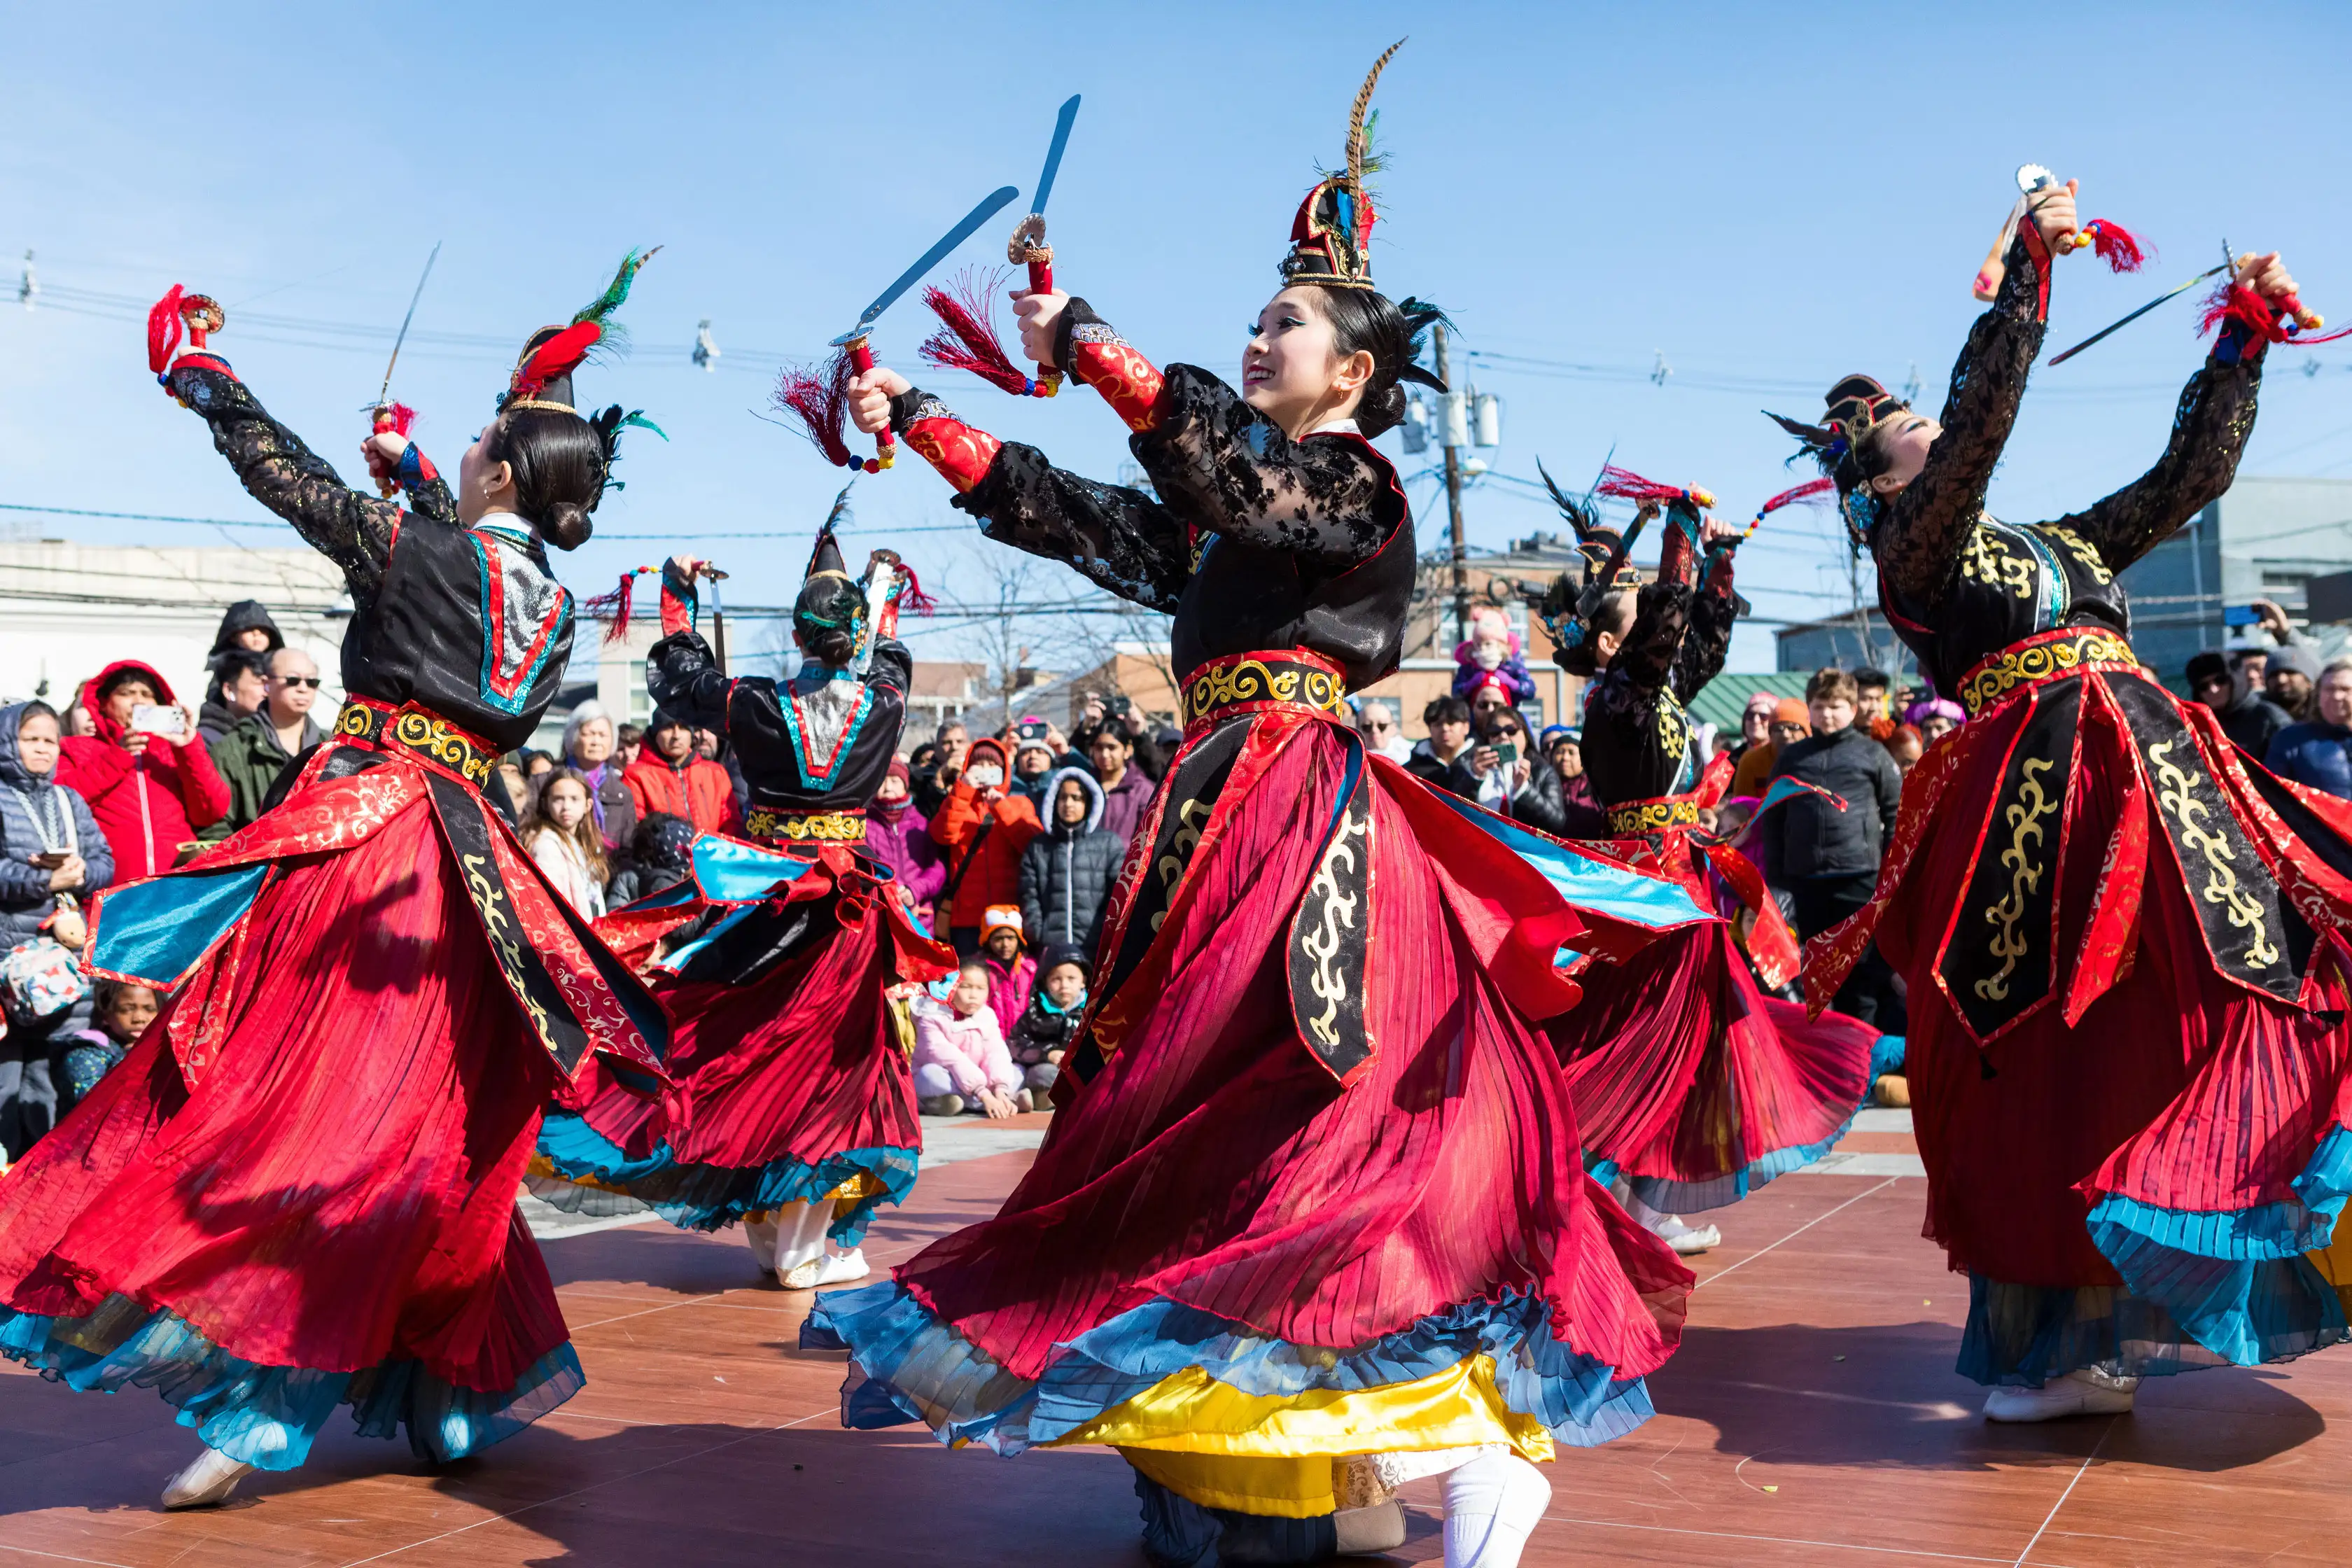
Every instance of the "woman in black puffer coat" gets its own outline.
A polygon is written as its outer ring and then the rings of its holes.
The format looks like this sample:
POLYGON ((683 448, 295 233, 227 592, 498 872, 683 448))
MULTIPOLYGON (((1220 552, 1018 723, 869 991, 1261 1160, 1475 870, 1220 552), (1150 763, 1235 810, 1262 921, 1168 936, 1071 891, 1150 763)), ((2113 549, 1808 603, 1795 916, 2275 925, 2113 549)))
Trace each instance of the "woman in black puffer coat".
POLYGON ((1019 885, 1025 938, 1033 951, 1050 945, 1076 945, 1093 951, 1102 912, 1127 846, 1118 837, 1101 829, 1105 798, 1099 783, 1086 770, 1070 766, 1054 773, 1042 794, 1046 827, 1023 852, 1019 885))

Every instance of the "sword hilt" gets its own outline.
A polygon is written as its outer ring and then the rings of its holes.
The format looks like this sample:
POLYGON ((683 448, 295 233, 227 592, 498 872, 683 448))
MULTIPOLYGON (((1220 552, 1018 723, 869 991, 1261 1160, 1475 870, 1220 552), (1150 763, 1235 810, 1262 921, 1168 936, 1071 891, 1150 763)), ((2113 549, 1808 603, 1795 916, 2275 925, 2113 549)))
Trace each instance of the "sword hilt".
POLYGON ((2274 301, 2276 307, 2289 313, 2300 330, 2315 331, 2325 326, 2325 317, 2305 307, 2296 294, 2289 294, 2274 301))
MULTIPOLYGON (((1008 245, 1008 258, 1014 263, 1025 265, 1029 281, 1028 294, 1049 293, 1054 288, 1052 268, 1054 250, 1045 240, 1045 225, 1041 214, 1031 214, 1016 227, 1008 245)), ((1057 395, 1064 373, 1040 363, 1034 379, 1034 396, 1050 397, 1057 395)))
MULTIPOLYGON (((877 457, 858 465, 866 473, 876 473, 894 467, 896 453, 895 437, 887 426, 876 436, 877 457)), ((846 346, 853 369, 861 374, 873 369, 875 364, 867 338, 860 336, 846 346)))
MULTIPOLYGON (((395 425, 388 405, 379 405, 374 411, 372 423, 372 432, 378 433, 393 430, 395 425)), ((377 479, 377 486, 380 497, 388 500, 398 494, 399 487, 395 479, 388 473, 377 479)))

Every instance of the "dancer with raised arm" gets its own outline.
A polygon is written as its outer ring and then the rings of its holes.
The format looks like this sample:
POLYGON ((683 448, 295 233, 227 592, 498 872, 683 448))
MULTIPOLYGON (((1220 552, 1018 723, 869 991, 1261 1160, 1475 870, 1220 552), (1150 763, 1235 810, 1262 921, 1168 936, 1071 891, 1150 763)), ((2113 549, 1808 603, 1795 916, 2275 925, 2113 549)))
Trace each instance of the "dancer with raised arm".
POLYGON ((340 1404, 373 1436, 405 1429, 417 1454, 440 1462, 480 1451, 564 1402, 583 1382, 547 1270, 514 1205, 543 1106, 598 1059, 646 1091, 658 1088, 667 1029, 659 1007, 554 891, 485 795, 499 755, 523 743, 552 700, 571 648, 572 599, 550 573, 547 547, 577 548, 608 480, 622 410, 584 418, 572 405, 572 377, 641 261, 633 254, 605 294, 572 321, 530 338, 493 420, 464 456, 454 493, 414 444, 386 430, 365 444, 370 471, 405 486, 408 508, 348 488, 203 344, 176 354, 183 307, 216 331, 218 308, 173 289, 151 323, 151 361, 171 395, 202 417, 247 489, 341 569, 353 602, 341 667, 348 699, 329 740, 308 754, 283 803, 183 869, 105 894, 94 917, 92 970, 173 994, 122 1061, 9 1176, 0 1215, 0 1350, 78 1389, 156 1388, 208 1446, 163 1493, 166 1508, 220 1502, 250 1468, 294 1468, 340 1404))
MULTIPOLYGON (((1801 1005, 1764 996, 1728 923, 1712 922, 1668 934, 1619 964, 1595 961, 1577 971, 1585 1001, 1546 1026, 1570 1072, 1585 1158, 1598 1178, 1614 1183, 1630 1213, 1685 1255, 1720 1245, 1717 1227, 1687 1226, 1680 1215, 1731 1205, 1775 1176, 1818 1160, 1844 1131, 1866 1094, 1875 1031, 1842 1015, 1809 1021, 1801 1005)), ((1721 669, 1742 602, 1734 586, 1734 552, 1742 533, 1711 515, 1712 496, 1610 469, 1599 492, 1635 500, 1638 519, 1625 534, 1601 522, 1594 509, 1547 482, 1585 558, 1580 582, 1563 574, 1539 608, 1562 669, 1595 680, 1585 707, 1581 741, 1587 773, 1608 818, 1612 853, 1681 879, 1706 908, 1724 900, 1754 912, 1750 951, 1780 986, 1795 977, 1797 947, 1761 875, 1737 847, 1701 830, 1700 811, 1721 799, 1732 768, 1727 755, 1702 772, 1694 759, 1685 707, 1721 669), (1633 537, 1663 510, 1666 521, 1657 575, 1644 585, 1629 555, 1633 537)))
POLYGON ((887 868, 864 852, 866 808, 890 767, 904 724, 912 657, 894 634, 902 595, 919 591, 894 554, 877 551, 863 584, 847 575, 835 533, 847 489, 821 530, 793 616, 803 666, 790 680, 727 676, 697 628, 698 562, 674 557, 662 572, 662 638, 648 653, 647 687, 658 710, 729 737, 751 787, 742 837, 710 833, 695 839, 684 883, 606 917, 598 929, 627 960, 651 963, 652 986, 675 1018, 674 1089, 659 1108, 615 1086, 580 1112, 549 1114, 532 1189, 568 1209, 594 1205, 601 1194, 624 1193, 684 1227, 712 1231, 740 1218, 756 1261, 789 1289, 845 1281, 869 1272, 856 1244, 876 1205, 901 1201, 914 1182, 920 1139, 903 1014, 887 996, 892 988, 955 973, 953 951, 924 931, 887 868), (848 1250, 828 1257, 827 1236, 848 1250))
POLYGON ((1907 1076, 1929 1184, 1927 1231, 1971 1284, 1959 1370, 1990 1388, 1985 1415, 2010 1422, 2129 1410, 2141 1375, 2285 1360, 2346 1338, 2344 1303, 2303 1253, 2326 1244, 2352 1174, 2336 1090, 2347 1056, 2347 919, 2352 916, 2352 854, 2345 805, 2277 780, 2237 755, 2205 706, 2179 702, 2134 657, 2122 573, 2228 489, 2253 420, 2263 351, 2295 302, 2277 255, 2242 257, 2217 305, 2221 336, 2181 396, 2168 447, 2148 473, 2079 512, 2028 526, 1990 517, 1985 498, 2043 339, 2056 255, 2077 229, 2073 184, 2043 185, 2009 247, 2005 277, 1958 358, 1940 421, 1919 415, 1865 375, 1836 384, 1819 426, 1781 418, 1833 476, 1853 542, 1876 563, 1882 607, 1939 691, 1958 696, 1970 721, 1931 749, 1905 782, 1897 828, 1869 904, 1808 946, 1807 987, 1818 1007, 1873 941, 1908 981, 1907 1076))
POLYGON ((997 1217, 937 1242, 886 1282, 820 1300, 803 1342, 850 1350, 844 1419, 856 1426, 921 1420, 953 1445, 1112 1444, 1135 1466, 1153 1562, 1242 1561, 1307 1561, 1402 1539, 1392 1489, 1412 1476, 1444 1474, 1449 1564, 1514 1563, 1549 1493, 1530 1460, 1625 1433, 1650 1414, 1642 1379, 1674 1350, 1691 1276, 1582 1173, 1566 1080, 1536 1024, 1574 1000, 1552 962, 1563 942, 1630 949, 1660 924, 1702 918, 1679 887, 1549 845, 1569 898, 1506 845, 1512 825, 1435 792, 1360 742, 1343 698, 1397 668, 1416 568, 1405 496, 1370 438, 1397 424, 1431 307, 1375 291, 1366 249, 1374 214, 1362 184, 1368 79, 1357 100, 1345 166, 1298 208, 1282 287, 1251 326, 1241 392, 1199 368, 1152 366, 1081 300, 1052 292, 1021 300, 1026 356, 1093 386, 1121 417, 1159 498, 1054 468, 1036 449, 997 441, 887 368, 860 375, 850 393, 860 429, 892 429, 949 479, 989 538, 1064 563, 1119 596, 1170 613, 1185 736, 1132 847, 1106 915, 1096 986, 1055 1094, 1062 1108, 1034 1166, 997 1217))

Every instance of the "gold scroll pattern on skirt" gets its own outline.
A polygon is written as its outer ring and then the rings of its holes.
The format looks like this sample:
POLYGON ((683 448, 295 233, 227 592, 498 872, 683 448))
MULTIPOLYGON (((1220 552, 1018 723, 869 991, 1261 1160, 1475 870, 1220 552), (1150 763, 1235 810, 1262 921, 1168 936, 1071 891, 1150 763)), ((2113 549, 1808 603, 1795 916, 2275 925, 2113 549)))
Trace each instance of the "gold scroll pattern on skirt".
POLYGON ((2109 630, 2078 628, 2023 641, 1979 663, 1961 681, 1959 698, 1972 719, 2021 689, 2090 667, 2139 668, 2128 643, 2109 630))
POLYGON ((1183 721, 1188 726, 1224 707, 1258 702, 1297 703, 1336 715, 1345 712, 1343 679, 1334 672, 1308 664, 1243 657, 1214 660, 1202 668, 1184 687, 1181 696, 1183 721))
POLYGON ((2271 941, 2263 907, 2241 886, 2233 862, 2235 858, 2229 838, 2207 827, 2208 806, 2193 793, 2203 781, 2200 773, 2183 769, 2171 759, 2178 742, 2167 740, 2147 745, 2146 754, 2156 779, 2158 807, 2177 822, 2179 842, 2203 857, 2205 879, 2200 895, 2205 903, 2224 909, 2231 928, 2248 933, 2246 958, 2255 967, 2269 967, 2283 956, 2271 941))
POLYGON ((2010 994, 2009 981, 2020 960, 2030 951, 2028 936, 2020 927, 2026 914, 2029 897, 2037 890, 2048 866, 2042 819, 2059 811, 2063 794, 2053 795, 2043 789, 2041 778, 2055 765, 2046 758, 2029 758, 2023 763, 2017 800, 2004 808, 2002 815, 2011 840, 2000 856, 2000 865, 2012 875, 2009 893, 1984 911, 1984 920, 1996 928, 1990 944, 1990 953, 2002 962, 2000 970, 1973 983, 1976 994, 1989 1001, 2005 1001, 2010 994))

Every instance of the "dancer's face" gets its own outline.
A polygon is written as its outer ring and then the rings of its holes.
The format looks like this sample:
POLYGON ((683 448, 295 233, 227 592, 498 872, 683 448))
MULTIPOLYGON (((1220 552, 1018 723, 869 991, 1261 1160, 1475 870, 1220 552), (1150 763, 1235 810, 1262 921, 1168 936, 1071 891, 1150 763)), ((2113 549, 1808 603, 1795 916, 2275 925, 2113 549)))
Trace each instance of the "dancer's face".
POLYGON ((1291 287, 1279 291, 1260 312, 1242 360, 1244 401, 1295 438, 1321 425, 1351 416, 1375 368, 1373 356, 1364 350, 1342 356, 1316 288, 1291 287))
POLYGON ((1897 494, 1922 472, 1931 445, 1942 433, 1942 426, 1924 416, 1908 412, 1896 416, 1874 438, 1887 466, 1869 482, 1874 493, 1885 498, 1897 494))

